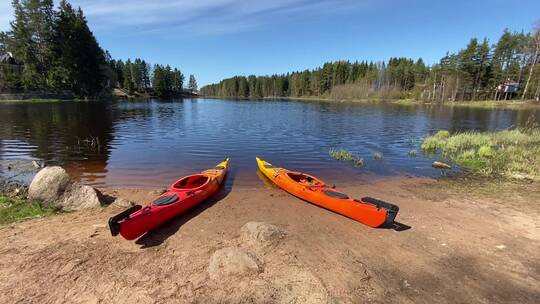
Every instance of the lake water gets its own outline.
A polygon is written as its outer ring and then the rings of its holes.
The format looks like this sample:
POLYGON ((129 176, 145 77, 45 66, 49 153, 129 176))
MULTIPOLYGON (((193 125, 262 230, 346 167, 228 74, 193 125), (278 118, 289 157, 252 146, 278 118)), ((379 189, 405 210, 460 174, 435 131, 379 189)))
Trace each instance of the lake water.
MULTIPOLYGON (((317 175, 329 183, 361 182, 375 178, 393 175, 438 176, 441 172, 430 167, 435 157, 422 154, 419 149, 420 138, 441 128, 453 131, 476 130, 497 130, 525 124, 530 117, 540 122, 540 110, 478 109, 460 107, 312 102, 277 100, 241 100, 185 99, 166 101, 152 100, 129 102, 0 103, 0 162, 21 159, 34 159, 65 166, 73 176, 88 184, 100 187, 137 187, 150 188, 167 186, 179 177, 213 166, 225 157, 231 157, 232 165, 228 185, 252 187, 261 183, 256 171, 255 156, 260 156, 276 165, 317 175), (331 148, 343 148, 356 153, 365 159, 366 166, 360 169, 334 160, 328 155, 331 148), (373 152, 382 152, 383 160, 373 160, 373 152), (411 149, 418 150, 416 157, 408 156, 411 149), (86 141, 94 138, 94 145, 86 141)), ((1 174, 7 177, 12 173, 3 168, 1 174)))

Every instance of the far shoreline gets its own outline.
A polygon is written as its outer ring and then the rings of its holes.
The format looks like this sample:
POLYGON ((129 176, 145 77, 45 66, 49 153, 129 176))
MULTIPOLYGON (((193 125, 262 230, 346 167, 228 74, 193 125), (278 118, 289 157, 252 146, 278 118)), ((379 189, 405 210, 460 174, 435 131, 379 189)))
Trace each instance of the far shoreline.
POLYGON ((409 105, 441 106, 456 107, 481 108, 490 109, 536 109, 540 108, 540 101, 528 100, 485 100, 463 101, 453 101, 441 102, 427 101, 412 99, 336 99, 325 97, 310 97, 306 96, 302 97, 274 96, 276 97, 228 97, 195 95, 187 95, 166 97, 146 96, 134 96, 126 97, 113 95, 108 98, 84 99, 75 98, 71 99, 45 98, 15 99, 0 99, 0 103, 28 103, 32 104, 45 103, 80 102, 122 101, 135 101, 153 99, 157 100, 188 99, 245 100, 284 100, 310 102, 343 103, 368 104, 386 104, 409 105))
POLYGON ((528 100, 488 100, 454 101, 441 102, 427 101, 412 99, 336 99, 324 97, 290 97, 286 96, 264 97, 233 97, 207 96, 201 95, 197 98, 210 99, 235 100, 285 100, 311 102, 344 103, 369 104, 381 104, 416 105, 428 105, 458 107, 483 108, 508 108, 517 109, 540 108, 540 101, 528 100))

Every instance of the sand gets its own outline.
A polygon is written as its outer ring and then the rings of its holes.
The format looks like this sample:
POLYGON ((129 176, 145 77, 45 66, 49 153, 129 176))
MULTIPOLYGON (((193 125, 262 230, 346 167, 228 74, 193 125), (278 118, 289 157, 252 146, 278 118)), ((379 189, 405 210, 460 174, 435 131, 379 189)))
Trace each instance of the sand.
MULTIPOLYGON (((111 236, 106 226, 107 218, 123 209, 116 206, 63 214, 0 227, 0 303, 350 303, 537 303, 540 296, 540 230, 538 225, 539 203, 528 196, 515 195, 511 203, 505 204, 505 199, 480 196, 440 187, 440 181, 421 178, 396 178, 339 188, 353 196, 372 196, 400 205, 397 221, 402 224, 396 229, 373 229, 295 198, 272 186, 262 184, 259 188, 225 190, 216 198, 133 242, 111 236), (209 260, 216 250, 229 247, 238 248, 250 254, 258 266, 257 271, 223 280, 211 279, 208 270, 209 260), (287 234, 279 243, 262 248, 244 242, 240 235, 241 227, 251 221, 271 223, 286 230, 287 234)), ((106 194, 122 197, 143 204, 154 197, 155 193, 146 189, 105 189, 106 194)))

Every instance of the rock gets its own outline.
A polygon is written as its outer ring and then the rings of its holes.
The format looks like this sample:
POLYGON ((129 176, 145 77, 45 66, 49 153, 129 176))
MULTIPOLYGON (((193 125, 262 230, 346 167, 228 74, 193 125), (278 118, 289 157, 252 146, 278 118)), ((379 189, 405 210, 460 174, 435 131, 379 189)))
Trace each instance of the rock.
POLYGON ((128 200, 123 198, 118 197, 110 204, 120 207, 127 208, 131 207, 135 205, 136 204, 128 200))
POLYGON ((451 169, 451 166, 447 164, 442 162, 435 161, 432 163, 432 167, 434 168, 441 169, 451 169))
POLYGON ((208 271, 211 278, 215 280, 224 279, 231 277, 240 277, 254 274, 259 272, 259 267, 253 255, 241 249, 233 247, 228 247, 216 251, 210 258, 208 271))
POLYGON ((64 169, 58 166, 53 166, 49 167, 46 167, 39 171, 31 182, 28 193, 28 198, 32 200, 38 200, 47 203, 52 203, 61 199, 62 195, 70 182, 70 177, 64 169))
POLYGON ((275 245, 282 239, 286 236, 287 232, 281 228, 277 226, 262 222, 247 222, 241 229, 241 237, 243 241, 253 244, 266 246, 267 245, 275 245))
POLYGON ((65 192, 61 200, 57 204, 58 206, 67 211, 71 211, 92 208, 96 208, 101 206, 101 193, 92 187, 78 183, 72 183, 65 192))

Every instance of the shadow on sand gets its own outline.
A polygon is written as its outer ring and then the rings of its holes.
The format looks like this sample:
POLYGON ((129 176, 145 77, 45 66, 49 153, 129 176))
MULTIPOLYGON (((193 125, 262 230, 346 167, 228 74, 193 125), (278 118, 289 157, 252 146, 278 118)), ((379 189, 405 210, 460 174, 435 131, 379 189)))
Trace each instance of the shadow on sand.
POLYGON ((402 223, 395 221, 394 221, 391 227, 387 227, 390 229, 392 229, 399 232, 411 229, 412 227, 402 223))
POLYGON ((187 223, 187 222, 226 197, 231 191, 234 180, 234 176, 231 171, 226 175, 226 180, 217 194, 191 209, 184 214, 176 217, 161 225, 157 228, 147 233, 135 241, 136 244, 141 245, 141 249, 148 248, 161 245, 166 240, 177 232, 183 224, 187 223))

